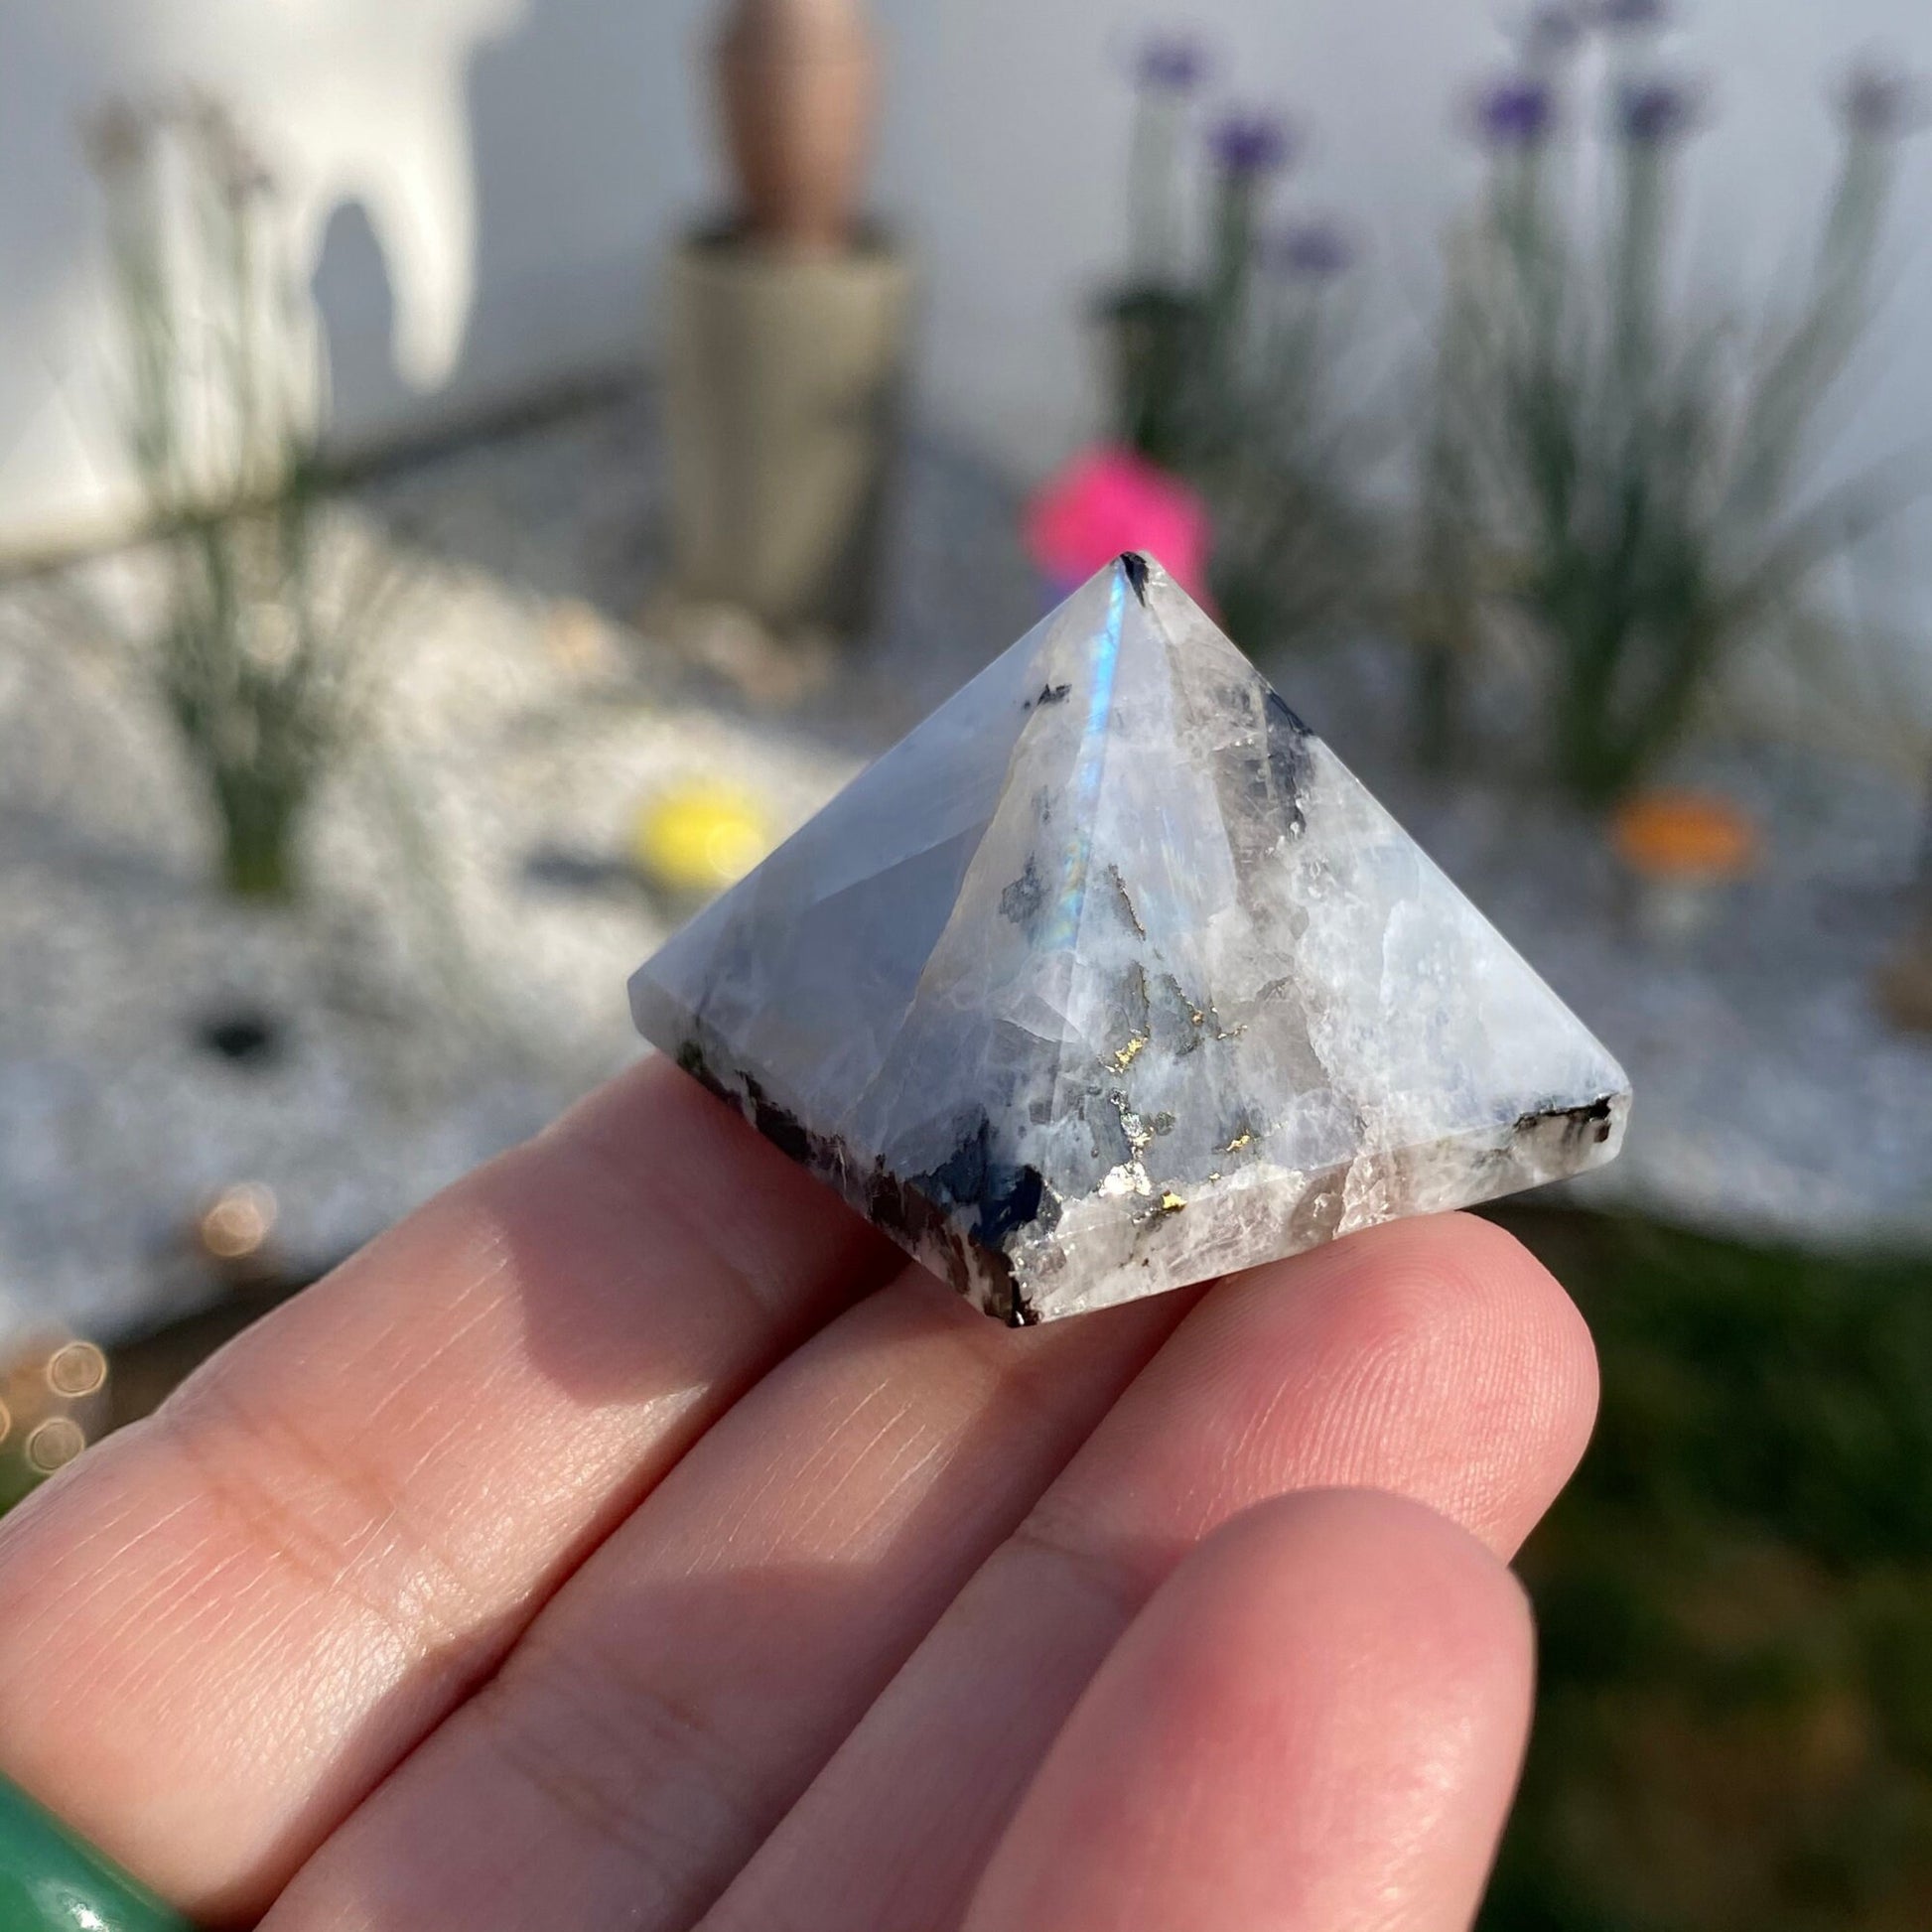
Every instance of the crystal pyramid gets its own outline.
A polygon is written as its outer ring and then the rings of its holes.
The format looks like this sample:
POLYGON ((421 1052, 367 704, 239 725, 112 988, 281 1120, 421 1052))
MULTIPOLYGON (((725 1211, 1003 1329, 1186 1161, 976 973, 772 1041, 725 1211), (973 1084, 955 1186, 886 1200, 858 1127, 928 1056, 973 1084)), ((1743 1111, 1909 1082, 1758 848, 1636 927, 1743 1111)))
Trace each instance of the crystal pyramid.
POLYGON ((638 1029, 985 1311, 1016 1325, 1056 1318, 1241 1270, 1389 1219, 1471 1204, 1596 1167, 1616 1154, 1628 1109, 1627 1079, 1610 1056, 1159 565, 1133 554, 1111 565, 858 778, 755 873, 684 927, 630 982, 638 1029))

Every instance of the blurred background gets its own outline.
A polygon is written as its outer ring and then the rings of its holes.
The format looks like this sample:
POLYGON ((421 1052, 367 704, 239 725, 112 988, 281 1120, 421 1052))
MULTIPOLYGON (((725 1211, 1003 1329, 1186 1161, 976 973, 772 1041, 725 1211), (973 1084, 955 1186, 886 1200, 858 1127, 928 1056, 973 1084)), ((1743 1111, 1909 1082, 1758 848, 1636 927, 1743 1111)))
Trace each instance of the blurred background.
POLYGON ((1603 1348, 1605 1419, 1581 1479, 1523 1560, 1544 1629, 1542 1708, 1524 1794, 1483 1925, 1567 1932, 1899 1932, 1932 1924, 1932 20, 1920 0, 1206 0, 1171 15, 1132 0, 67 0, 0 11, 0 1508, 158 1399, 220 1340, 634 1055, 622 982, 649 950, 1115 551, 1156 551, 1618 1053, 1639 1096, 1625 1160, 1574 1189, 1497 1210, 1575 1289, 1603 1348))

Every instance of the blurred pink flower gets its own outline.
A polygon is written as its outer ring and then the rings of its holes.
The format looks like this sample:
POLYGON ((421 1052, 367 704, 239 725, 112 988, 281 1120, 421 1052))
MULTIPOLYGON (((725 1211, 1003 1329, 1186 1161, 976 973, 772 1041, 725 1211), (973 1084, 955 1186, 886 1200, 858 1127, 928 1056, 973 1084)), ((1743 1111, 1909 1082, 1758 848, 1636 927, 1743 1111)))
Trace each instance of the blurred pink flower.
POLYGON ((1124 447, 1100 446, 1081 453, 1042 486, 1027 506, 1026 540, 1033 559, 1056 590, 1067 594, 1124 551, 1143 550, 1161 563, 1172 577, 1205 607, 1211 538, 1208 511, 1189 484, 1124 447))

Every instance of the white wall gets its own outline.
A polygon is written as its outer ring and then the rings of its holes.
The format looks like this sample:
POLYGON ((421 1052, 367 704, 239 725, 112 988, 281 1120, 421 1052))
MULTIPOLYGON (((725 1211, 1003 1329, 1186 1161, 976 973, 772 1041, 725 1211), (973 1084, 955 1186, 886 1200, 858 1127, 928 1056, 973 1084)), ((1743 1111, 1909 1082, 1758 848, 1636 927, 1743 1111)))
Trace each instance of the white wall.
POLYGON ((64 538, 126 502, 115 452, 110 337, 104 321, 96 192, 80 158, 75 124, 105 95, 199 82, 233 102, 275 166, 296 212, 300 258, 309 264, 334 347, 341 412, 350 438, 459 418, 529 387, 637 358, 649 264, 659 236, 705 187, 704 133, 689 84, 700 0, 0 0, 0 551, 64 538))
MULTIPOLYGON (((998 447, 1041 461, 1075 431, 1086 359, 1078 322, 1078 296, 1104 279, 1122 248, 1126 93, 1115 79, 1137 28, 1159 13, 1115 0, 898 0, 882 8, 896 32, 899 95, 886 145, 885 190, 925 240, 931 262, 930 363, 934 398, 998 447)), ((1311 132, 1312 151, 1288 199, 1337 212, 1364 232, 1374 293, 1369 309, 1398 364, 1405 324, 1428 312, 1441 218, 1472 185, 1476 163, 1455 131, 1472 79, 1500 65, 1513 0, 1195 0, 1185 15, 1222 54, 1223 88, 1240 98, 1285 101, 1311 132)), ((1661 56, 1712 79, 1721 121, 1697 152, 1697 235, 1715 283, 1722 263, 1759 281, 1784 244, 1805 238, 1834 165, 1833 128, 1823 94, 1855 54, 1878 46, 1932 69, 1932 6, 1921 0, 1684 0, 1692 27, 1662 44, 1661 56)), ((1873 341, 1868 379, 1878 385, 1864 427, 1878 442, 1905 417, 1932 434, 1932 254, 1923 239, 1932 209, 1932 139, 1912 152, 1897 234, 1895 301, 1873 341)))
MULTIPOLYGON (((260 133, 292 190, 330 330, 345 426, 357 437, 459 417, 493 399, 644 353, 652 264, 668 228, 706 198, 713 178, 699 77, 706 0, 0 0, 0 548, 61 537, 113 508, 116 477, 92 195, 71 134, 76 117, 105 92, 195 78, 233 98, 260 133)), ((1048 464, 1091 423, 1090 350, 1080 312, 1122 252, 1127 52, 1142 29, 1176 17, 1141 0, 874 0, 889 41, 892 94, 880 159, 879 200, 916 240, 927 266, 923 385, 928 413, 1024 472, 1048 464)), ((1310 126, 1314 148, 1294 193, 1355 221, 1369 248, 1373 349, 1394 379, 1430 301, 1437 223, 1473 176, 1451 124, 1469 79, 1501 59, 1497 0, 1193 0, 1176 14, 1220 50, 1223 91, 1288 104, 1310 126)), ((1825 81, 1857 51, 1878 45, 1932 71, 1932 6, 1921 0, 1698 0, 1674 51, 1715 81, 1723 122, 1699 150, 1699 234, 1713 279, 1760 277, 1810 227, 1832 161, 1825 81)), ((1848 466, 1932 429, 1932 138, 1913 151, 1896 235, 1893 297, 1860 376, 1861 402, 1835 460, 1848 466)))

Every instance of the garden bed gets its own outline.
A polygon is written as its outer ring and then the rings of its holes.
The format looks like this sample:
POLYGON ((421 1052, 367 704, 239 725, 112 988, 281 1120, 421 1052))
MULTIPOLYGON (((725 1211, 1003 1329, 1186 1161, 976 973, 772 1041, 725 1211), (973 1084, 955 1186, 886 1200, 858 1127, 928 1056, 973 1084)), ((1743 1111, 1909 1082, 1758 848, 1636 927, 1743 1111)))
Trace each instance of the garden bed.
MULTIPOLYGON (((794 824, 1035 619, 1045 601, 1019 550, 1013 497, 972 463, 928 441, 912 453, 882 642, 842 655, 816 644, 789 655, 714 621, 671 621, 655 602, 662 488, 649 397, 635 396, 363 483, 354 509, 410 577, 376 755, 340 774, 318 815, 309 905, 298 913, 249 909, 213 897, 191 793, 151 700, 124 668, 51 622, 47 580, 0 592, 0 1274, 19 1310, 110 1337, 180 1311, 211 1293, 202 1216, 227 1188, 268 1188, 277 1214, 263 1253, 292 1278, 324 1266, 634 1055, 622 983, 688 907, 653 896, 625 862, 635 808, 681 777, 726 778, 760 794, 776 831, 794 824)), ((1627 1063, 1639 1098, 1628 1153, 1585 1197, 1694 1228, 1833 1248, 1932 1248, 1932 1047, 1888 1030, 1870 998, 1873 976, 1899 932, 1917 825, 1911 795, 1870 775, 1758 753, 1718 773, 1775 829, 1776 863, 1736 890, 1694 941, 1661 951, 1628 921, 1614 865, 1591 821, 1505 786, 1426 779, 1408 757, 1403 660, 1371 648, 1270 667, 1296 703, 1627 1063)))

